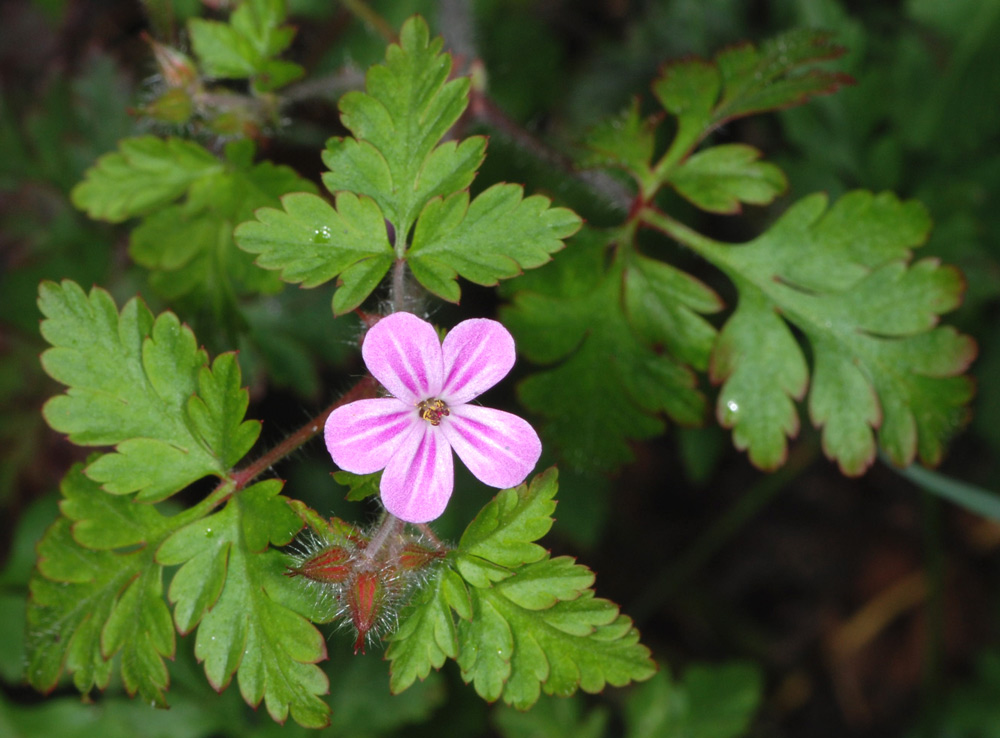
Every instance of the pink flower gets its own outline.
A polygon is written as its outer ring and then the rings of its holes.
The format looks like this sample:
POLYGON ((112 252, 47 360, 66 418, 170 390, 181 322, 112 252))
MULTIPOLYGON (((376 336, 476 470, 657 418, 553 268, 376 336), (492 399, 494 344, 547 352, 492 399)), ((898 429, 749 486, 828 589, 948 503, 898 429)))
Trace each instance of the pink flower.
POLYGON ((441 343, 432 325, 409 313, 397 312, 382 319, 367 332, 361 352, 369 371, 393 397, 362 400, 335 409, 326 421, 325 440, 332 458, 340 468, 361 475, 384 469, 380 490, 383 503, 390 513, 410 523, 423 523, 442 515, 454 486, 452 449, 480 482, 503 489, 520 484, 533 469, 541 453, 540 439, 527 421, 509 413, 468 403, 505 377, 516 361, 513 337, 499 322, 485 319, 466 320, 455 327, 441 343))

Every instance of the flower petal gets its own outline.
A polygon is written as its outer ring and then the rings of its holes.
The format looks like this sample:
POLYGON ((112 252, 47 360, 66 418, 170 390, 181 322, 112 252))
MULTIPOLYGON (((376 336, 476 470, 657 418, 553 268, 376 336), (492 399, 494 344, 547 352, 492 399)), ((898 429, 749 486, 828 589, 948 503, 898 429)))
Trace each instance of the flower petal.
POLYGON ((362 353, 366 365, 374 377, 395 397, 414 405, 422 400, 439 395, 442 387, 443 365, 441 346, 437 333, 432 325, 410 313, 398 312, 384 317, 369 330, 363 342, 362 353))
POLYGON ((412 428, 425 424, 418 416, 415 409, 394 398, 376 398, 356 401, 335 409, 327 419, 324 431, 327 448, 337 466, 346 471, 358 474, 372 473, 385 467, 412 428))
POLYGON ((536 433, 529 423, 519 417, 507 412, 475 405, 462 405, 451 410, 451 415, 443 420, 439 428, 454 450, 476 478, 488 485, 499 488, 513 487, 523 482, 538 461, 541 451, 541 443, 536 433))
POLYGON ((422 422, 423 432, 416 431, 410 434, 387 465, 381 481, 381 498, 386 509, 392 514, 410 523, 424 523, 439 517, 443 512, 452 493, 454 482, 454 473, 451 449, 439 429, 422 422))
POLYGON ((442 345, 445 378, 441 396, 449 405, 468 402, 492 387, 509 373, 515 362, 516 355, 513 337, 501 323, 486 319, 474 319, 461 322, 446 336, 442 345))

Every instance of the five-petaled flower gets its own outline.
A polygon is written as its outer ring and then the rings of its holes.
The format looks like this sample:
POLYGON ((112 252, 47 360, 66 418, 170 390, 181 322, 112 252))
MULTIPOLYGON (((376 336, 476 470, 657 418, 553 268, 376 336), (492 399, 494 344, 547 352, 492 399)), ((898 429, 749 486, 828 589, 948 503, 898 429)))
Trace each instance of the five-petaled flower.
POLYGON ((390 513, 410 523, 424 523, 441 516, 454 488, 452 449, 479 480, 500 489, 520 484, 533 469, 541 453, 540 439, 527 421, 509 413, 468 403, 503 379, 516 361, 513 337, 499 322, 486 319, 465 320, 449 332, 442 343, 432 325, 409 313, 397 312, 383 318, 368 331, 361 353, 370 372, 393 397, 360 400, 333 410, 325 425, 325 443, 335 463, 345 470, 362 475, 384 469, 380 490, 383 504, 390 513))

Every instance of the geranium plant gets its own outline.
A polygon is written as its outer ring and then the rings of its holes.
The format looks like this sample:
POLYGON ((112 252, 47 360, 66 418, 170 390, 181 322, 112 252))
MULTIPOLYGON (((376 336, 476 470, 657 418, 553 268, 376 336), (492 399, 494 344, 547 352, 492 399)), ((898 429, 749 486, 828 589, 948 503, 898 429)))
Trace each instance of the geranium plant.
MULTIPOLYGON (((670 205, 722 215, 774 201, 786 188, 785 174, 750 145, 714 142, 710 134, 738 118, 801 104, 851 81, 820 65, 841 52, 825 33, 804 31, 666 65, 653 83, 654 113, 643 113, 638 101, 585 136, 577 167, 603 170, 626 205, 619 223, 600 229, 549 197, 503 181, 478 187, 488 139, 464 134, 470 101, 486 107, 481 80, 460 75, 423 18, 409 18, 363 84, 338 100, 344 135, 330 137, 322 153, 324 191, 292 168, 262 159, 253 141, 281 124, 281 93, 304 69, 279 58, 294 37, 280 0, 245 0, 227 20, 190 20, 191 55, 154 41, 165 87, 143 112, 190 133, 131 137, 96 162, 73 191, 73 203, 93 218, 113 222, 136 219, 128 249, 160 299, 192 315, 224 350, 213 359, 175 311, 154 312, 137 296, 119 306, 105 289, 44 281, 39 292, 46 373, 66 388, 44 405, 45 420, 72 443, 97 450, 64 477, 59 517, 40 541, 28 612, 28 679, 38 690, 51 691, 66 672, 83 694, 105 688, 117 673, 128 693, 159 707, 168 704, 168 659, 190 646, 213 689, 224 691, 235 678, 245 702, 310 728, 329 724, 332 684, 320 666, 332 647, 316 624, 351 626, 355 653, 385 649, 391 691, 398 695, 451 660, 480 697, 527 710, 544 694, 564 696, 649 680, 658 668, 630 618, 598 593, 591 570, 538 544, 552 527, 559 472, 539 457, 594 475, 615 470, 632 457, 632 444, 664 433, 666 420, 690 425, 704 422, 709 404, 702 375, 717 387, 715 418, 760 469, 778 469, 799 429, 798 401, 822 435, 823 450, 848 476, 864 473, 880 448, 895 464, 936 463, 965 414, 972 387, 963 373, 976 352, 972 340, 937 321, 962 300, 962 275, 933 258, 911 261, 931 225, 921 204, 867 191, 801 198, 749 243, 724 243, 694 231, 670 205), (358 346, 367 372, 347 392, 323 389, 333 404, 275 447, 262 450, 244 375, 266 383, 270 353, 243 314, 287 283, 332 291, 332 308, 322 319, 358 346), (374 501, 351 522, 305 504, 269 470, 313 438, 329 451, 329 472, 350 489, 348 499, 374 501), (455 484, 454 455, 493 496, 454 543, 441 539, 432 526, 448 507, 455 484), (648 239, 680 243, 730 282, 736 306, 724 319, 718 291, 671 262, 648 239), (499 321, 472 312, 460 321, 437 319, 440 303, 460 304, 462 280, 499 291, 499 321), (517 387, 519 415, 478 400, 507 377, 519 356, 533 364, 517 387), (244 93, 212 87, 218 78, 244 80, 244 93)), ((734 678, 757 696, 755 676, 734 678)))

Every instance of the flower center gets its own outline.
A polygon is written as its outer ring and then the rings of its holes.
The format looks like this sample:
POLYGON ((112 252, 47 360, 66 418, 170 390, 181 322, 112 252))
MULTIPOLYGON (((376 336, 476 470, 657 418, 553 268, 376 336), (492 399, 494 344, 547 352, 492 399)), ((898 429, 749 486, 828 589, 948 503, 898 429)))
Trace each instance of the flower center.
POLYGON ((441 417, 451 415, 447 405, 444 401, 435 398, 422 401, 417 406, 420 417, 434 426, 440 425, 441 417))

